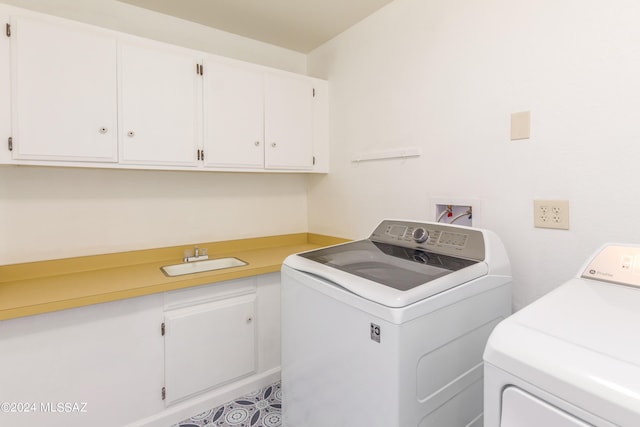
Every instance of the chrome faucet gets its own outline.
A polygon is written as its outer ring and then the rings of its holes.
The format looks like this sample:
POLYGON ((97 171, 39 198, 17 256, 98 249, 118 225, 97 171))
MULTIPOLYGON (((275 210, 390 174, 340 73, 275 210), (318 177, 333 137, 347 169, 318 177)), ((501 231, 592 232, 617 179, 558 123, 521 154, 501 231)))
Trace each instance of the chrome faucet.
POLYGON ((208 252, 206 248, 201 249, 197 246, 194 247, 193 255, 192 256, 191 251, 185 251, 185 256, 183 260, 185 262, 190 262, 209 259, 208 258, 208 252))

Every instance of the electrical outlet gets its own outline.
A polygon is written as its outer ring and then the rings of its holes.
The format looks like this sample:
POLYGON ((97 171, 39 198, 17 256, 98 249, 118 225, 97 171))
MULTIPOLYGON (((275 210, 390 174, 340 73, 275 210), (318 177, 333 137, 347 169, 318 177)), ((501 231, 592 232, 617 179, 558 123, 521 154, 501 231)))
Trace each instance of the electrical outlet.
POLYGON ((534 200, 534 226, 538 228, 565 229, 563 230, 569 230, 569 204, 568 200, 534 200))

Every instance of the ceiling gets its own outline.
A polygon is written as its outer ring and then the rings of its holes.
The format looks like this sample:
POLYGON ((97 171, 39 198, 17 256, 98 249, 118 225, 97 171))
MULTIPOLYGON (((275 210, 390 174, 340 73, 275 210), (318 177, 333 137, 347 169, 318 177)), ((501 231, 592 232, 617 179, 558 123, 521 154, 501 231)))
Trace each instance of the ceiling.
POLYGON ((307 53, 345 30, 393 0, 179 0, 120 0, 120 1, 201 24, 246 37, 300 52, 307 53))

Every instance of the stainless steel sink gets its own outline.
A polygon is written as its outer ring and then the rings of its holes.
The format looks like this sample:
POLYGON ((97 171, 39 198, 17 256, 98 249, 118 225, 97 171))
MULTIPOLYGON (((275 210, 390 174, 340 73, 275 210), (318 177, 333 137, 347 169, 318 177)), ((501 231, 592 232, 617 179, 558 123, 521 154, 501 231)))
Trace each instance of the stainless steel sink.
POLYGON ((170 277, 216 270, 242 266, 247 265, 247 263, 235 257, 230 257, 226 258, 222 258, 204 260, 200 261, 190 262, 160 267, 165 274, 170 277))

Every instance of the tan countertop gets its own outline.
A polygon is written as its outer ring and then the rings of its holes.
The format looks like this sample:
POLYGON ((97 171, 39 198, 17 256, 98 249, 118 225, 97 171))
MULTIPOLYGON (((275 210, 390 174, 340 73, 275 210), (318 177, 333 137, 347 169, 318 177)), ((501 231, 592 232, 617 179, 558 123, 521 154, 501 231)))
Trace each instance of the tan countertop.
POLYGON ((291 254, 347 241, 343 239, 308 233, 301 233, 278 236, 207 243, 198 243, 199 247, 208 249, 209 258, 236 257, 249 264, 245 266, 173 277, 168 277, 160 270, 162 266, 181 263, 185 249, 192 249, 192 245, 101 255, 0 266, 0 320, 4 320, 151 294, 279 271, 285 258, 291 254))

